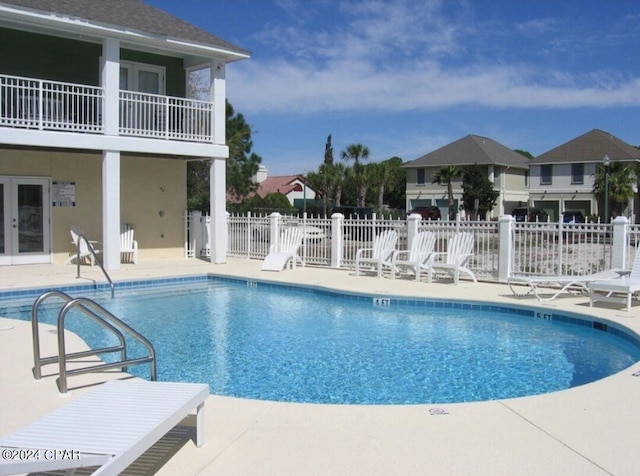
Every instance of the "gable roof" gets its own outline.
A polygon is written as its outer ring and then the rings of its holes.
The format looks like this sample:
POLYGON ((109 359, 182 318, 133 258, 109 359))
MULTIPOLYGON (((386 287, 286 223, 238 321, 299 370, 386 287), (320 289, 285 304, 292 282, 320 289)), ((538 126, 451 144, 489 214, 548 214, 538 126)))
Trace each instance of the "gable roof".
POLYGON ((270 193, 281 193, 286 196, 289 193, 299 187, 302 189, 302 185, 296 182, 304 182, 303 178, 298 175, 288 175, 286 176, 277 176, 269 177, 260 183, 256 193, 263 198, 270 193))
POLYGON ((499 165, 527 169, 530 159, 489 138, 473 135, 468 135, 460 139, 407 163, 402 166, 408 168, 417 167, 440 166, 453 165, 459 166, 474 165, 499 165))
POLYGON ((34 11, 88 21, 89 23, 115 26, 166 38, 202 45, 211 46, 237 54, 248 57, 249 52, 210 33, 194 26, 178 18, 139 0, 0 0, 0 6, 9 5, 25 8, 34 11))
POLYGON ((611 160, 618 161, 633 161, 640 160, 640 150, 634 147, 614 136, 602 130, 594 129, 584 134, 546 152, 536 157, 533 161, 537 164, 557 163, 594 162, 601 162, 606 154, 611 160))

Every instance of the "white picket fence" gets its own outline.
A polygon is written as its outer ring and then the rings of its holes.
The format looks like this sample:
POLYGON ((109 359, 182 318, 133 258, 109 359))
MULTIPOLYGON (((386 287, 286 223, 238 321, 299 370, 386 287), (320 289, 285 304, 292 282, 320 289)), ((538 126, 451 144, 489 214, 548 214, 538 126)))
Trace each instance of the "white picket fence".
MULTIPOLYGON (((580 275, 612 268, 630 268, 640 234, 640 225, 630 225, 626 218, 619 217, 609 224, 591 223, 587 224, 561 223, 516 223, 511 216, 501 217, 499 221, 425 221, 416 216, 400 219, 378 218, 375 214, 369 219, 346 219, 338 213, 329 218, 285 216, 275 213, 268 216, 227 215, 227 256, 261 260, 267 256, 270 246, 278 238, 281 227, 302 227, 305 233, 301 254, 305 265, 338 268, 350 268, 354 266, 355 255, 358 249, 371 246, 375 235, 386 229, 394 229, 399 233, 398 249, 407 249, 413 237, 418 231, 429 230, 436 234, 436 250, 444 251, 451 236, 459 232, 472 232, 475 240, 474 253, 469 266, 480 279, 487 281, 505 281, 509 275, 580 275)), ((208 216, 195 212, 185 214, 185 257, 210 257, 210 221, 208 216)))

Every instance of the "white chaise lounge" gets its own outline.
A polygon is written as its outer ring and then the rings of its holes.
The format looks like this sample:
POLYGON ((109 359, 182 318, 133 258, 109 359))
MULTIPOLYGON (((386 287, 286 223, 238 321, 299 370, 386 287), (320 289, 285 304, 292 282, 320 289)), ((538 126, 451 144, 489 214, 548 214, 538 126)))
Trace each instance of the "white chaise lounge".
POLYGON ((99 466, 94 475, 116 475, 120 473, 189 414, 195 411, 197 424, 196 443, 200 447, 204 442, 204 403, 209 394, 209 386, 204 384, 171 383, 130 380, 122 381, 115 380, 104 383, 94 390, 59 408, 33 423, 0 440, 0 451, 6 450, 8 455, 21 450, 30 451, 34 459, 14 458, 0 458, 0 475, 60 470, 99 466), (40 459, 36 455, 35 450, 40 450, 40 459))
POLYGON ((278 245, 271 245, 270 250, 261 267, 261 271, 275 271, 279 272, 285 269, 289 262, 294 269, 297 261, 303 262, 298 254, 298 250, 302 244, 304 236, 304 230, 299 227, 291 227, 283 229, 278 245))
POLYGON ((636 248, 636 254, 632 268, 628 276, 623 276, 618 278, 601 281, 593 281, 587 284, 590 297, 590 308, 596 301, 620 304, 625 304, 628 313, 631 309, 632 299, 634 294, 640 291, 640 248, 636 248))
POLYGON ((540 301, 551 301, 563 293, 569 293, 573 291, 588 291, 588 286, 591 282, 608 280, 621 277, 630 272, 620 269, 613 269, 586 275, 570 275, 552 276, 550 275, 510 276, 507 282, 513 294, 519 297, 532 294, 540 301), (521 292, 514 287, 514 285, 526 285, 527 292, 521 292), (546 297, 542 297, 542 291, 545 287, 552 296, 546 297))

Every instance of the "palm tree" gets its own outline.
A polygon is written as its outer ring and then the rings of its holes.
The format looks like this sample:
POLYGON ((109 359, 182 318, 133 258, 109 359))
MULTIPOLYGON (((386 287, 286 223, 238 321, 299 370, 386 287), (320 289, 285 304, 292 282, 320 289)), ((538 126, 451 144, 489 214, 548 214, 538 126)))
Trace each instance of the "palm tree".
POLYGON ((393 170, 389 161, 384 161, 377 163, 372 163, 367 165, 369 182, 370 184, 377 193, 377 212, 382 214, 385 190, 392 181, 393 177, 393 170))
POLYGON ((452 182, 462 176, 462 171, 457 167, 453 165, 449 165, 441 168, 435 173, 433 178, 432 183, 440 185, 446 185, 447 187, 448 199, 449 217, 450 221, 455 219, 454 201, 453 187, 452 182))
POLYGON ((356 194, 358 202, 356 206, 364 207, 364 203, 366 191, 363 193, 362 189, 364 184, 362 179, 363 169, 360 162, 362 160, 368 160, 370 153, 369 148, 361 144, 351 144, 345 148, 341 153, 341 158, 346 161, 353 160, 354 164, 353 168, 354 170, 356 182, 356 194))
MULTIPOLYGON (((621 216, 629 201, 634 197, 633 187, 637 182, 636 171, 633 164, 612 161, 609 166, 608 177, 608 209, 613 211, 615 216, 621 216)), ((593 192, 596 196, 599 203, 604 203, 605 185, 605 169, 603 164, 598 164, 594 178, 593 192)))
POLYGON ((341 206, 341 202, 343 186, 346 176, 346 168, 343 164, 339 163, 334 163, 332 167, 332 193, 335 205, 337 207, 341 206))

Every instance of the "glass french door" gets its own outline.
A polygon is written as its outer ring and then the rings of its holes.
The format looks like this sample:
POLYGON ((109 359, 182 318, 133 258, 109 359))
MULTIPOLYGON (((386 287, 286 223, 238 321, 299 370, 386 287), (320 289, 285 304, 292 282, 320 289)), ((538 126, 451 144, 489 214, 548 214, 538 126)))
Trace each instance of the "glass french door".
POLYGON ((13 177, 0 177, 0 265, 43 263, 51 263, 50 234, 50 180, 45 178, 13 177))

